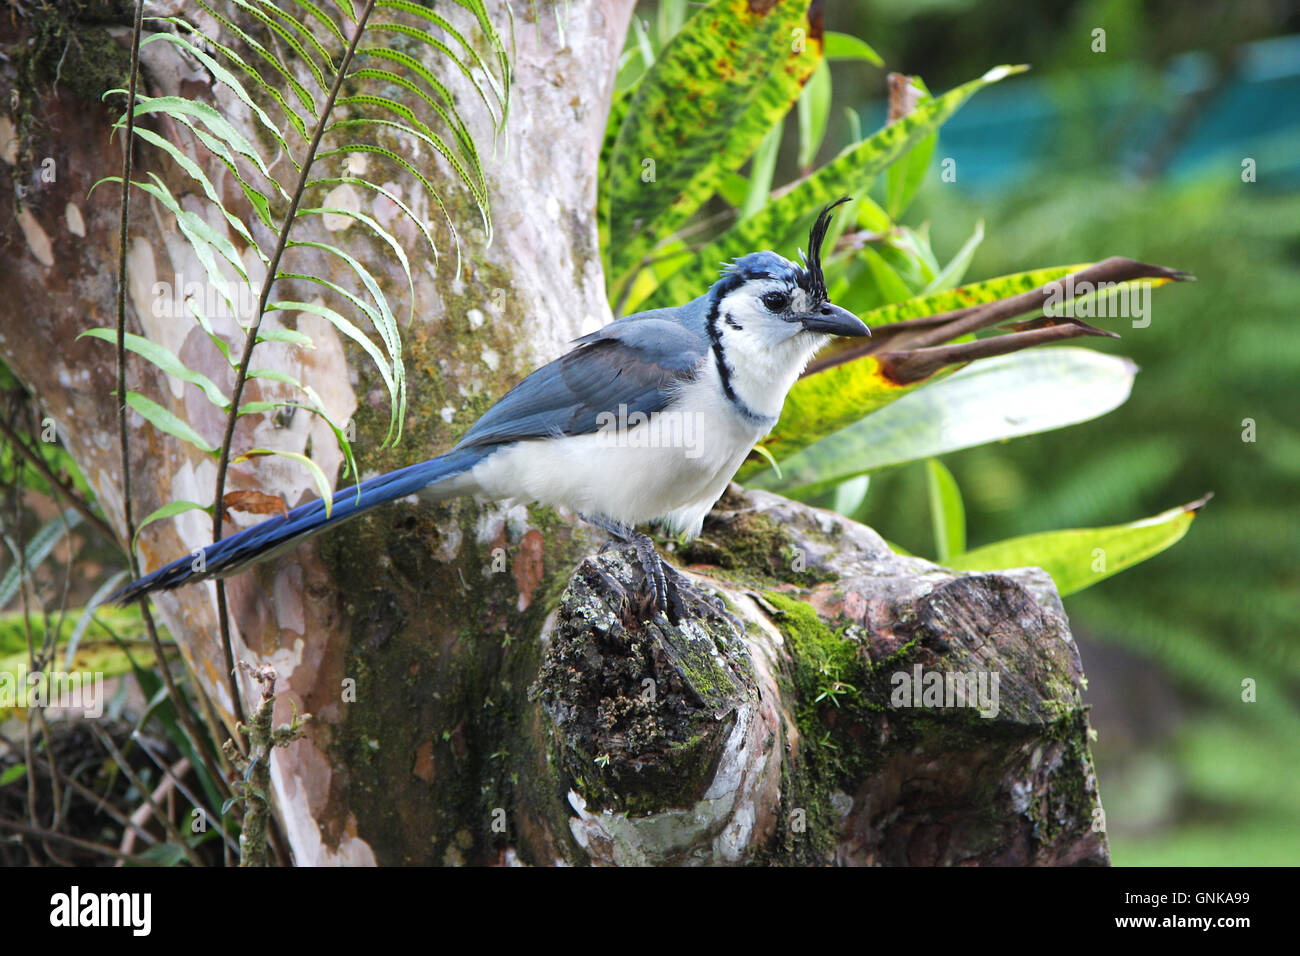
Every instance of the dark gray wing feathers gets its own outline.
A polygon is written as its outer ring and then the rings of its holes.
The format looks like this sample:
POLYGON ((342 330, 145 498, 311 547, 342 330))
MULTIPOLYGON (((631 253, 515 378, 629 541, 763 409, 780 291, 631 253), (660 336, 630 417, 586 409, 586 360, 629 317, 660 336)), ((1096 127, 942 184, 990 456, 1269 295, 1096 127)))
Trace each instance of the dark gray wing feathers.
POLYGON ((618 415, 622 405, 627 413, 651 414, 664 408, 671 400, 678 384, 693 377, 697 367, 708 354, 709 341, 677 321, 648 313, 617 321, 577 340, 575 349, 529 375, 483 415, 459 443, 458 447, 475 447, 523 440, 592 433, 597 429, 602 411, 618 415))

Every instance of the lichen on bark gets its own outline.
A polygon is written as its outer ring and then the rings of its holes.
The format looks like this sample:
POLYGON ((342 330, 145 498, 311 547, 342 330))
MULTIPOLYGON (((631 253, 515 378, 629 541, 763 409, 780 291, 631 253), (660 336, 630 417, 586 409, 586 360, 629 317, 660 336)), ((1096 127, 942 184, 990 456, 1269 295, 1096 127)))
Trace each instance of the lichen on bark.
MULTIPOLYGON (((698 740, 703 749, 675 788, 658 786, 653 800, 628 799, 641 775, 663 758, 663 738, 625 733, 611 749, 602 738, 625 730, 617 721, 602 727, 601 716, 628 696, 632 681, 651 674, 677 632, 661 625, 629 628, 612 609, 623 606, 627 584, 614 557, 589 558, 571 580, 535 694, 553 721, 558 763, 580 821, 573 825, 589 859, 598 862, 695 862, 893 864, 1106 863, 1105 835, 1093 825, 1099 810, 1078 656, 1057 600, 1040 601, 1045 575, 1031 569, 1000 574, 956 575, 923 561, 894 555, 874 533, 843 518, 759 492, 744 494, 733 488, 723 503, 730 520, 714 521, 715 553, 738 554, 726 530, 779 527, 790 545, 810 556, 812 587, 800 587, 770 576, 770 548, 757 548, 757 567, 732 567, 720 578, 711 567, 693 566, 699 581, 724 593, 747 625, 743 640, 719 643, 727 671, 748 675, 757 693, 734 693, 729 702, 738 722, 764 727, 770 740, 748 752, 749 764, 729 780, 731 803, 717 800, 725 753, 720 734, 698 740), (909 707, 898 703, 900 680, 934 673, 942 686, 980 674, 995 693, 991 699, 918 699, 909 707), (738 850, 721 837, 743 821, 744 845, 738 850), (715 777, 702 785, 693 774, 707 766, 715 777), (604 744, 611 752, 604 763, 594 751, 604 744), (775 788, 745 784, 776 778, 775 788)), ((640 700, 632 710, 644 724, 667 720, 674 702, 640 700)))

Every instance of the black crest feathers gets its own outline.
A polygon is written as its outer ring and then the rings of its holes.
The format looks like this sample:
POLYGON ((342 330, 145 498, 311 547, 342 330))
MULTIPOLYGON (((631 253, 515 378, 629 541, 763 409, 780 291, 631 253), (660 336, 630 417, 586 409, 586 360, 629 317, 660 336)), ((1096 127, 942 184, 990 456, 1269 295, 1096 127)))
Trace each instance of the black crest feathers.
POLYGON ((806 283, 805 287, 818 303, 825 302, 828 297, 821 262, 821 250, 829 227, 832 210, 842 204, 850 201, 851 197, 847 196, 825 206, 810 230, 809 251, 805 257, 806 283))

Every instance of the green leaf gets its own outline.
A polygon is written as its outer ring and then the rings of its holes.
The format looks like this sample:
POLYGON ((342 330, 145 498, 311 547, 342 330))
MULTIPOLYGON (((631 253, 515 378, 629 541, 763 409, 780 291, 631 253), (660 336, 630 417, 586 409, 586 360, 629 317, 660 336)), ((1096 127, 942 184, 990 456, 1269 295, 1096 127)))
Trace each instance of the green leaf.
POLYGON ((647 28, 639 17, 634 16, 631 25, 637 44, 637 49, 641 57, 646 70, 652 67, 655 61, 656 57, 647 28))
POLYGON ((25 763, 17 763, 0 772, 0 787, 2 787, 20 780, 26 776, 27 766, 25 763))
POLYGON ((301 389, 303 385, 296 377, 280 370, 264 368, 258 368, 249 370, 248 377, 273 381, 292 386, 301 389))
MULTIPOLYGON (((193 25, 179 17, 168 17, 159 19, 187 32, 200 41, 200 45, 190 45, 196 49, 201 45, 207 45, 219 52, 256 83, 258 87, 275 101, 293 128, 304 140, 308 138, 306 125, 302 117, 289 106, 277 86, 267 82, 257 70, 243 59, 234 49, 204 34, 193 25)), ((289 161, 297 170, 302 168, 292 156, 279 130, 267 116, 267 122, 289 161)), ((214 76, 223 81, 221 72, 214 71, 214 76)), ((200 58, 207 66, 207 61, 200 58)))
MULTIPOLYGON (((371 314, 372 321, 388 352, 392 368, 392 378, 397 391, 396 401, 391 411, 389 431, 384 443, 400 441, 406 408, 406 397, 405 372, 397 323, 380 286, 368 269, 344 250, 330 244, 308 241, 290 241, 288 246, 314 248, 338 257, 348 265, 365 286, 378 310, 378 316, 371 314)), ((341 287, 330 286, 343 294, 341 287)), ((360 303, 355 297, 349 296, 352 301, 360 303)))
POLYGON ((277 342, 297 345, 309 349, 315 349, 314 343, 309 336, 294 329, 282 327, 273 329, 259 331, 257 338, 258 342, 277 342))
POLYGON ((273 455, 296 461, 306 466, 311 474, 325 506, 326 516, 329 517, 332 509, 332 489, 329 481, 321 468, 308 456, 294 452, 258 448, 251 450, 233 459, 232 463, 241 462, 255 457, 273 455))
POLYGON ((267 312, 278 311, 301 311, 316 315, 326 319, 337 329, 360 346, 370 357, 389 391, 390 403, 394 409, 399 406, 398 385, 390 371, 389 364, 377 346, 354 324, 338 312, 322 304, 291 301, 280 301, 268 305, 267 312))
POLYGON ((845 118, 849 128, 849 138, 851 142, 858 142, 863 138, 861 120, 857 112, 851 108, 844 107, 845 118))
POLYGON ((964 276, 976 251, 984 238, 984 225, 982 219, 977 223, 973 233, 949 262, 938 274, 923 292, 927 294, 948 291, 958 284, 964 276))
MULTIPOLYGON (((124 344, 127 349, 141 356, 170 376, 195 385, 201 389, 212 404, 222 409, 228 409, 231 400, 207 376, 184 365, 176 355, 163 346, 131 333, 124 333, 124 344)), ((88 337, 99 339, 116 345, 117 330, 109 328, 94 328, 82 332, 77 338, 88 337)))
POLYGON ((676 305, 696 297, 715 280, 719 264, 757 250, 770 248, 788 236, 793 239, 824 205, 846 195, 863 195, 876 175, 953 115, 977 90, 1022 71, 1025 67, 999 67, 987 72, 984 76, 920 105, 915 111, 859 143, 851 145, 809 177, 767 204, 761 211, 736 223, 731 229, 699 250, 690 263, 669 277, 642 302, 629 302, 627 306, 645 309, 676 305))
MULTIPOLYGON (((490 70, 476 75, 464 61, 454 54, 450 48, 426 31, 406 24, 372 21, 367 24, 367 34, 392 33, 411 38, 432 47, 455 66, 468 81, 493 119, 494 124, 499 130, 504 122, 504 101, 497 89, 498 82, 490 70), (500 111, 493 109, 484 90, 478 81, 478 75, 486 76, 501 107, 500 111)), ((384 41, 384 45, 391 47, 399 47, 405 45, 397 40, 384 41)))
MULTIPOLYGON (((344 454, 346 464, 343 476, 351 475, 355 478, 359 476, 351 443, 348 441, 345 430, 324 410, 324 404, 319 395, 309 386, 303 385, 302 389, 309 399, 309 403, 289 401, 260 401, 244 403, 239 410, 239 416, 264 413, 280 408, 302 409, 321 418, 332 431, 344 454)), ((361 491, 359 483, 356 488, 356 494, 359 501, 361 491)))
POLYGON ((819 63, 804 88, 798 99, 799 150, 798 163, 800 169, 807 169, 811 167, 825 138, 831 103, 831 78, 828 65, 824 61, 819 63))
MULTIPOLYGON (((166 152, 200 185, 208 199, 218 210, 232 227, 256 253, 265 265, 268 261, 267 257, 263 254, 242 220, 226 209, 218 195, 215 188, 203 170, 185 153, 174 144, 143 126, 135 127, 136 135, 166 152)), ((269 209, 269 201, 240 178, 237 169, 230 167, 232 174, 236 176, 247 193, 251 191, 259 197, 262 205, 269 209)))
POLYGON ((218 450, 199 435, 192 427, 168 410, 140 393, 128 391, 126 401, 128 405, 161 431, 185 441, 206 452, 215 456, 218 450))
MULTIPOLYGON (((800 488, 800 498, 815 494, 852 476, 979 445, 1059 428, 1101 416, 1119 406, 1128 398, 1137 369, 1131 361, 1084 348, 1064 346, 981 359, 943 379, 914 392, 783 460, 784 480, 779 482, 770 472, 753 476, 751 486, 788 493, 800 488)), ((777 429, 785 428, 785 413, 777 429)))
MULTIPOLYGON (((164 96, 158 97, 138 96, 135 112, 137 118, 153 113, 161 113, 183 123, 196 132, 200 132, 193 121, 197 119, 202 122, 212 136, 238 154, 249 160, 264 178, 271 182, 277 182, 268 170, 258 150, 244 135, 219 112, 209 104, 176 96, 164 96)), ((210 149, 216 150, 211 141, 206 143, 210 149)))
POLYGON ((834 61, 859 60, 870 62, 877 66, 884 66, 884 61, 867 43, 852 35, 827 30, 824 37, 824 55, 827 60, 834 61))
POLYGON ((888 302, 900 302, 912 297, 912 290, 889 264, 880 252, 869 245, 862 249, 861 255, 867 267, 868 279, 879 296, 888 302))
MULTIPOLYGON (((89 613, 94 624, 102 631, 115 633, 129 643, 148 646, 148 638, 139 605, 124 606, 115 605, 80 608, 70 608, 65 611, 54 611, 44 614, 34 609, 27 613, 20 611, 0 613, 0 656, 6 659, 0 666, 0 672, 11 672, 8 666, 25 667, 27 662, 27 629, 29 624, 34 634, 51 634, 56 648, 63 649, 71 638, 82 615, 89 613), (13 662, 8 659, 17 654, 13 662)), ((64 668, 70 671, 78 669, 75 661, 64 668)))
MULTIPOLYGON (((52 659, 63 658, 63 669, 68 673, 102 674, 104 680, 132 672, 132 653, 148 666, 153 664, 154 658, 138 605, 126 607, 71 608, 46 614, 36 611, 26 614, 20 611, 0 614, 0 681, 16 688, 24 688, 30 662, 26 640, 27 628, 40 639, 51 638, 52 659), (108 637, 81 638, 74 652, 70 648, 70 635, 85 617, 90 617, 98 632, 106 632, 108 637)), ((0 700, 0 719, 6 719, 16 710, 23 710, 28 702, 20 697, 11 708, 8 701, 0 700)), ((87 685, 82 682, 83 702, 87 685)))
MULTIPOLYGON (((788 394, 778 423, 760 446, 782 465, 797 452, 906 395, 923 383, 898 384, 885 374, 878 359, 871 354, 853 361, 831 367, 798 380, 788 394)), ((737 472, 736 480, 745 483, 763 467, 761 460, 751 455, 737 472)), ((762 487, 764 475, 755 484, 762 487)))
POLYGON ((200 302, 194 297, 185 299, 185 304, 188 310, 195 318, 200 327, 223 356, 228 364, 233 369, 237 369, 239 365, 238 359, 232 355, 228 343, 219 335, 215 332, 200 302))
MULTIPOLYGON (((434 89, 443 89, 443 102, 436 100, 417 84, 403 76, 388 70, 367 67, 355 70, 348 75, 350 80, 372 79, 384 84, 397 84, 422 99, 447 125, 451 130, 463 159, 468 165, 479 183, 484 183, 485 177, 475 144, 466 126, 455 113, 450 97, 440 85, 434 89)), ((384 51, 385 54, 392 54, 396 51, 384 51)), ((416 63, 419 70, 424 68, 416 63)))
MULTIPOLYGON (((459 3, 464 7, 476 13, 480 25, 488 37, 499 67, 503 70, 503 76, 499 79, 474 45, 447 20, 428 7, 405 0, 379 0, 377 7, 399 10, 410 15, 427 20, 453 38, 458 44, 474 61, 482 72, 503 110, 497 124, 503 127, 508 105, 509 75, 508 60, 482 3, 459 3)), ((456 63, 473 81, 478 82, 466 65, 456 58, 456 63)), ((440 47, 450 55, 450 51, 440 47)))
POLYGON ((391 129, 422 142, 443 157, 469 189, 479 208, 488 237, 493 233, 488 208, 487 187, 480 168, 476 173, 467 168, 445 140, 424 123, 409 107, 385 97, 365 95, 340 98, 338 106, 365 106, 374 109, 382 109, 401 117, 403 121, 368 116, 334 121, 327 128, 327 132, 354 127, 377 127, 391 129))
POLYGON ((927 459, 927 491, 938 562, 943 563, 965 550, 965 511, 960 491, 952 474, 938 459, 927 459))
MULTIPOLYGON (((332 156, 346 156, 352 153, 370 153, 381 156, 403 169, 419 182, 438 207, 448 227, 457 256, 457 276, 461 267, 459 240, 459 233, 452 218, 441 197, 426 176, 404 157, 384 147, 366 142, 350 142, 336 148, 318 152, 317 159, 325 159, 332 156)), ((490 234, 490 221, 486 208, 480 208, 484 223, 490 234)))
MULTIPOLYGON (((760 143, 753 157, 751 173, 746 185, 743 203, 740 207, 741 218, 752 214, 763 207, 768 201, 774 176, 780 145, 782 140, 784 123, 778 120, 760 143)), ((719 189, 724 190, 726 185, 725 181, 719 183, 719 189)))
POLYGON ((211 513, 211 505, 205 505, 190 501, 178 500, 169 503, 157 509, 148 515, 137 527, 132 546, 134 548, 142 530, 148 525, 158 520, 195 510, 211 513))
POLYGON ((0 608, 6 607, 18 591, 20 584, 20 571, 24 572, 21 579, 29 577, 48 557, 56 545, 81 523, 81 516, 75 509, 69 508, 60 515, 50 520, 28 541, 24 550, 24 560, 21 565, 14 554, 14 562, 7 570, 0 582, 0 608))
POLYGON ((332 35, 335 41, 341 46, 346 46, 348 42, 331 17, 320 7, 309 0, 292 0, 297 6, 301 7, 328 30, 332 35))
POLYGON ((403 248, 396 238, 375 220, 366 214, 356 211, 333 208, 320 207, 299 209, 298 215, 334 215, 350 218, 361 223, 369 229, 389 247, 402 268, 408 283, 410 307, 409 316, 413 318, 415 301, 414 283, 409 261, 403 248))
MULTIPOLYGON (((889 168, 886 179, 886 196, 885 209, 892 220, 898 221, 909 206, 925 177, 932 155, 937 144, 938 135, 936 131, 921 139, 907 154, 889 168)), ((910 77, 909 82, 919 95, 917 106, 933 99, 919 77, 910 77)))
POLYGON ((254 5, 242 0, 227 0, 242 9, 278 36, 296 55, 297 61, 306 65, 321 89, 330 89, 332 76, 328 79, 314 58, 309 55, 306 49, 293 33, 300 33, 305 36, 332 74, 335 72, 331 58, 328 53, 312 33, 283 11, 278 10, 273 4, 254 5), (292 33, 282 25, 281 20, 274 19, 263 11, 269 11, 277 14, 295 29, 292 33))
MULTIPOLYGON (((306 109, 311 119, 315 119, 317 115, 316 106, 311 96, 286 64, 275 54, 269 51, 260 43, 228 18, 214 10, 205 0, 196 0, 199 6, 203 9, 228 31, 257 53, 284 81, 291 89, 301 106, 306 109)), ((211 42, 210 38, 204 36, 205 41, 211 42)), ((229 54, 223 47, 222 52, 229 54)))
MULTIPOLYGON (((293 162, 293 158, 283 135, 277 126, 249 94, 236 76, 201 48, 175 33, 161 31, 147 35, 141 42, 141 48, 152 41, 168 41, 187 54, 200 61, 217 80, 227 86, 256 117, 260 123, 276 140, 284 154, 293 162)), ((173 24, 185 23, 177 18, 158 18, 173 24)), ((189 30, 195 29, 187 23, 189 30)))
POLYGON ((164 867, 177 867, 186 862, 186 854, 185 849, 171 842, 165 842, 153 845, 139 854, 141 859, 164 867))
MULTIPOLYGON (((728 173, 720 182, 717 195, 730 206, 739 209, 745 205, 750 191, 751 183, 758 171, 757 166, 751 168, 751 176, 747 177, 737 173, 728 173)), ((765 138, 754 157, 755 165, 763 152, 769 139, 765 138)), ((768 199, 766 190, 755 205, 755 209, 761 206, 768 199)), ((766 181, 770 189, 771 176, 767 176, 766 181)))
POLYGON ((610 255, 612 288, 625 284, 633 267, 659 242, 680 228, 717 190, 724 175, 741 167, 778 120, 790 110, 803 84, 821 59, 821 39, 810 34, 805 0, 778 0, 758 13, 748 0, 718 0, 695 13, 666 47, 632 93, 600 188, 609 194, 610 255), (654 162, 654 181, 643 180, 646 159, 654 162), (792 42, 798 29, 809 36, 803 45, 792 42))
POLYGON ((1041 567, 1051 575, 1061 596, 1073 594, 1153 556, 1170 547, 1185 535, 1195 516, 1208 499, 1208 495, 1202 499, 1134 523, 1098 528, 1066 530, 1026 535, 982 547, 953 558, 946 564, 955 570, 988 571, 1025 567, 1041 567))
POLYGON ((64 669, 70 672, 74 670, 77 651, 87 628, 94 618, 94 613, 105 598, 114 591, 123 580, 128 578, 128 571, 122 570, 110 576, 98 587, 79 615, 75 626, 66 646, 64 669))
POLYGON ((852 517, 864 502, 869 489, 870 475, 863 474, 849 479, 839 484, 835 490, 833 505, 833 510, 847 517, 852 517))
POLYGON ((228 238, 217 233, 203 218, 188 210, 183 209, 158 177, 150 173, 156 182, 152 183, 137 181, 132 184, 158 199, 172 214, 195 255, 203 266, 211 286, 221 294, 232 315, 240 315, 240 309, 231 288, 231 281, 222 270, 212 253, 214 247, 221 253, 223 258, 235 268, 239 276, 244 282, 248 282, 241 258, 228 238))
POLYGON ((426 226, 422 219, 418 218, 406 203, 398 196, 384 187, 359 178, 351 177, 337 177, 312 180, 306 187, 310 188, 320 185, 347 184, 356 185, 373 191, 383 196, 395 204, 420 232, 436 262, 438 258, 438 253, 426 226))

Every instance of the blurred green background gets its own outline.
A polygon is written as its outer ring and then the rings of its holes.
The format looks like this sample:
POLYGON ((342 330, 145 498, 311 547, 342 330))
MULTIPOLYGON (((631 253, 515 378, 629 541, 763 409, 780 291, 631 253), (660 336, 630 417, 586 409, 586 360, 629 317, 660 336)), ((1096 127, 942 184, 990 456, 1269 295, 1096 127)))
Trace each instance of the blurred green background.
MULTIPOLYGON (((906 221, 928 224, 940 261, 955 253, 982 218, 986 235, 967 274, 967 282, 1039 266, 1121 255, 1187 270, 1199 282, 1158 291, 1146 329, 1108 321, 1123 337, 1088 345, 1133 358, 1142 368, 1127 404, 1080 426, 944 456, 965 495, 970 547, 1033 531, 1122 523, 1215 493, 1185 539, 1164 554, 1065 600, 1088 674, 1098 771, 1115 864, 1300 864, 1300 579, 1300 338, 1294 330, 1300 283, 1300 20, 1295 5, 1272 3, 1057 2, 1027 5, 980 2, 860 0, 828 5, 826 27, 868 40, 893 70, 920 75, 933 92, 944 91, 1001 63, 1029 63, 1033 72, 978 94, 941 132, 928 178, 906 221), (937 164, 955 159, 956 182, 941 182, 937 164), (1255 683, 1255 702, 1242 701, 1247 678, 1255 683), (1246 419, 1254 421, 1255 441, 1243 441, 1246 419), (1246 159, 1253 160, 1254 182, 1242 181, 1246 159)), ((934 555, 924 462, 875 475, 856 516, 915 554, 934 555)), ((884 118, 884 71, 860 63, 835 63, 832 130, 821 156, 833 155, 849 140, 848 108, 870 129, 884 118)), ((776 181, 796 174, 789 134, 776 181)))

